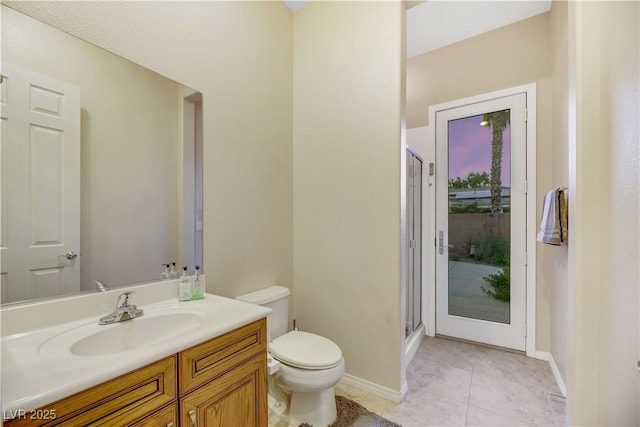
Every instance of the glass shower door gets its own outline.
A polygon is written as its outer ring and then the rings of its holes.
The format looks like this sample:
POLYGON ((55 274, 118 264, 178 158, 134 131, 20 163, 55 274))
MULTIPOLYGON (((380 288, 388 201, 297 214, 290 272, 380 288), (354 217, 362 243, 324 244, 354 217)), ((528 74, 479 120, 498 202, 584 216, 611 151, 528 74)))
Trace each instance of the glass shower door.
POLYGON ((407 300, 405 326, 405 338, 409 338, 414 331, 422 324, 421 318, 422 286, 422 269, 421 264, 422 250, 422 159, 408 148, 407 157, 407 186, 406 202, 407 224, 407 300))

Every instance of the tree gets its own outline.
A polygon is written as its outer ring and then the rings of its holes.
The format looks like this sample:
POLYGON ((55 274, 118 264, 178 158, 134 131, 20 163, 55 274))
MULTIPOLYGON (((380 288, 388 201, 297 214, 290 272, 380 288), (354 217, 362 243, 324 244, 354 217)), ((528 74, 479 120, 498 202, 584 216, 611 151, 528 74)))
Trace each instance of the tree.
POLYGON ((467 177, 467 181, 470 188, 485 188, 490 186, 490 175, 486 172, 470 172, 467 177))
POLYGON ((467 178, 463 179, 459 177, 455 179, 449 179, 449 189, 484 188, 489 187, 490 181, 490 175, 486 172, 472 172, 468 174, 467 178))
POLYGON ((463 180, 459 177, 458 176, 455 180, 453 179, 449 179, 449 189, 460 189, 467 188, 468 183, 464 180, 463 180))
POLYGON ((504 130, 510 123, 510 110, 505 110, 484 114, 483 119, 493 130, 492 143, 491 170, 490 173, 490 188, 491 194, 490 207, 491 213, 497 213, 502 212, 501 201, 502 184, 501 179, 501 166, 503 151, 503 134, 504 130))

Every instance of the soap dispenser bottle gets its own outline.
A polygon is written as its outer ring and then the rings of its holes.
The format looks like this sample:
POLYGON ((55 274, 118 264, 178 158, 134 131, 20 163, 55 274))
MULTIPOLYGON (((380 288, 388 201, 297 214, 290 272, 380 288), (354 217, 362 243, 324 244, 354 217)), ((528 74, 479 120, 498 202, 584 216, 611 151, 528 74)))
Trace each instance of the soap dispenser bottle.
POLYGON ((168 262, 167 264, 163 264, 161 265, 165 267, 163 272, 161 274, 161 280, 166 280, 171 278, 170 275, 170 265, 168 262))
POLYGON ((192 293, 191 278, 187 274, 187 269, 186 265, 183 269, 183 273, 180 279, 179 286, 179 301, 188 301, 192 299, 192 293))
POLYGON ((174 278, 176 278, 180 276, 180 273, 177 271, 175 262, 172 262, 170 267, 169 276, 169 277, 174 278))
POLYGON ((204 275, 200 275, 199 268, 201 267, 197 266, 195 268, 195 273, 193 277, 192 299, 197 300, 204 299, 205 286, 204 281, 204 275))

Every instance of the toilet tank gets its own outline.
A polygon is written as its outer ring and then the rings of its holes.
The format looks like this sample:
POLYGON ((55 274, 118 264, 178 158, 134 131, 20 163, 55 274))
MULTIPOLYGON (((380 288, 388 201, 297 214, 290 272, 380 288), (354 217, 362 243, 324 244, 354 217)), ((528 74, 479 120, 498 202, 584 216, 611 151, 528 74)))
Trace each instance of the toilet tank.
POLYGON ((290 292, 288 288, 281 286, 273 286, 236 297, 237 300, 263 306, 272 309, 272 313, 267 316, 267 330, 268 340, 270 341, 286 333, 288 328, 288 303, 290 292))

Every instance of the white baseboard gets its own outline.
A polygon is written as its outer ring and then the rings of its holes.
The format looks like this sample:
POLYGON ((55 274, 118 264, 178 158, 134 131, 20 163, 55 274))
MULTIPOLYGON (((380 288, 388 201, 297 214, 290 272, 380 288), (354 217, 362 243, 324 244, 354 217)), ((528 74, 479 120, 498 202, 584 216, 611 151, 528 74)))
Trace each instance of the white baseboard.
POLYGON ((535 354, 534 358, 540 360, 549 361, 549 359, 551 356, 552 355, 548 352, 542 351, 536 351, 535 354))
POLYGON ((357 377, 345 373, 341 379, 340 383, 366 392, 383 398, 398 403, 402 402, 408 391, 408 386, 406 380, 403 382, 400 392, 357 377))
POLYGON ((566 387, 562 377, 556 364, 551 353, 549 352, 537 351, 535 357, 536 359, 548 361, 552 370, 555 379, 562 396, 566 397, 567 393, 566 387))
POLYGON ((411 361, 415 355, 419 347, 423 341, 425 337, 425 328, 422 324, 416 331, 414 331, 408 342, 405 343, 405 366, 408 366, 411 361))

